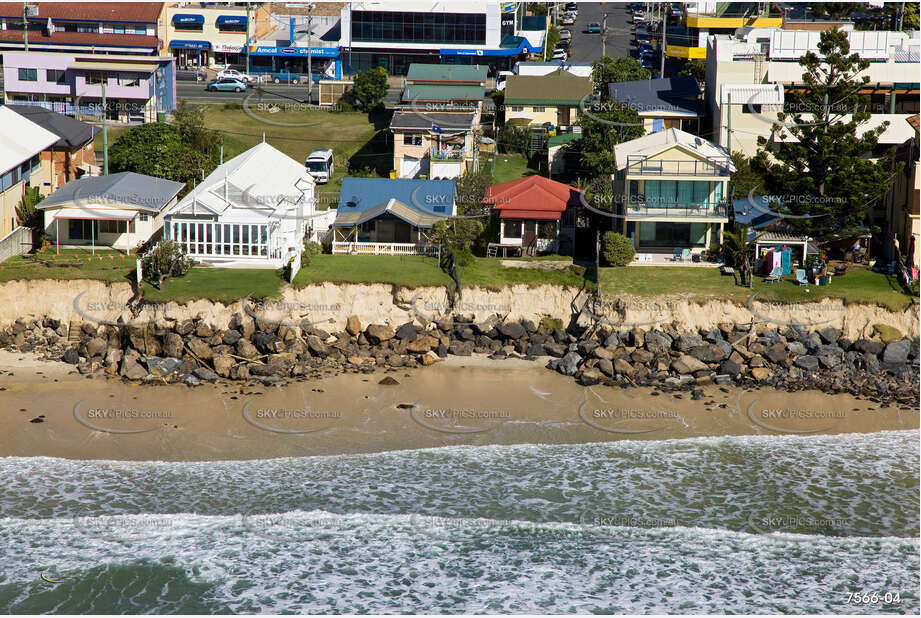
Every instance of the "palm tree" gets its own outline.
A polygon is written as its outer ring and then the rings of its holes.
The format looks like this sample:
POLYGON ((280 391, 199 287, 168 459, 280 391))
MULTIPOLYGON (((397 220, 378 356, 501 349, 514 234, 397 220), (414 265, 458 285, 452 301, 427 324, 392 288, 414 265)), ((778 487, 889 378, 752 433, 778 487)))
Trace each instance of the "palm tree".
POLYGON ((752 287, 751 258, 755 251, 755 243, 764 235, 760 233, 749 240, 750 226, 737 224, 732 232, 724 232, 723 247, 724 254, 731 257, 733 264, 740 272, 740 284, 744 286, 747 278, 749 287, 752 287))

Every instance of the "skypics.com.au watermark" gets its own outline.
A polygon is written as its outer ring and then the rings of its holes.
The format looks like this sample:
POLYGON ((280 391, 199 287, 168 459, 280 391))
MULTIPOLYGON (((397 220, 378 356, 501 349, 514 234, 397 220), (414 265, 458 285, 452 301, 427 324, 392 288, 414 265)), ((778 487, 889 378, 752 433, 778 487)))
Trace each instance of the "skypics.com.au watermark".
POLYGON ((297 408, 290 408, 282 406, 272 406, 267 404, 249 401, 242 408, 242 418, 249 424, 259 429, 272 433, 286 435, 303 435, 323 432, 342 422, 343 416, 342 412, 337 410, 316 410, 309 407, 297 408))
POLYGON ((316 314, 340 314, 344 307, 337 303, 330 304, 324 303, 307 303, 296 301, 250 300, 251 295, 248 295, 241 300, 241 306, 245 314, 257 321, 262 323, 295 327, 308 327, 330 322, 332 315, 319 319, 310 320, 310 316, 316 314), (273 315, 283 316, 285 317, 270 317, 273 315))
POLYGON ((95 406, 81 401, 76 403, 73 410, 74 419, 82 425, 95 431, 113 434, 135 434, 149 432, 161 427, 162 423, 151 424, 157 421, 172 420, 174 416, 171 410, 141 409, 130 407, 122 408, 109 405, 95 406))
POLYGON ((471 434, 487 432, 496 429, 500 424, 511 420, 511 415, 510 411, 499 410, 468 408, 453 408, 427 407, 416 404, 409 407, 411 419, 425 429, 448 434, 471 434))
POLYGON ((460 327, 472 327, 476 325, 476 321, 459 321, 437 317, 452 314, 460 314, 475 315, 485 313, 492 315, 507 315, 512 310, 510 305, 499 303, 478 303, 467 301, 458 301, 454 304, 441 301, 421 301, 422 292, 417 292, 410 301, 410 307, 414 316, 424 322, 429 322, 453 328, 460 327))
POLYGON ((682 418, 677 411, 660 409, 651 410, 631 409, 615 407, 610 407, 585 401, 579 406, 578 415, 581 421, 594 429, 605 432, 630 435, 651 433, 662 429, 676 421, 683 422, 682 418))

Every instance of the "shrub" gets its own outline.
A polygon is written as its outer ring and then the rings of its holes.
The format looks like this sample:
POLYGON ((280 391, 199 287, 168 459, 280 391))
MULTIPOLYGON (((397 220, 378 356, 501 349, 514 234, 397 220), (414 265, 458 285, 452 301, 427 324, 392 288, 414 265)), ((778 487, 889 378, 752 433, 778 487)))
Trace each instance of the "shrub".
POLYGON ((526 154, 528 145, 529 135, 528 131, 521 127, 515 127, 507 126, 500 131, 497 140, 497 144, 498 148, 501 153, 516 154, 526 154))
POLYGON ((303 245, 304 249, 301 255, 301 267, 310 266, 313 256, 323 253, 323 247, 318 243, 305 239, 303 245))
POLYGON ((183 248, 177 242, 170 240, 161 240, 148 252, 142 256, 142 269, 144 279, 154 283, 159 289, 164 279, 171 277, 180 277, 185 275, 191 266, 191 261, 185 253, 183 248))
POLYGON ((466 249, 457 249, 456 254, 457 266, 462 267, 468 266, 474 263, 475 258, 474 254, 470 250, 466 249))
POLYGON ((629 238, 619 233, 611 231, 605 233, 602 240, 602 255, 605 263, 610 266, 625 266, 634 260, 635 250, 629 238))

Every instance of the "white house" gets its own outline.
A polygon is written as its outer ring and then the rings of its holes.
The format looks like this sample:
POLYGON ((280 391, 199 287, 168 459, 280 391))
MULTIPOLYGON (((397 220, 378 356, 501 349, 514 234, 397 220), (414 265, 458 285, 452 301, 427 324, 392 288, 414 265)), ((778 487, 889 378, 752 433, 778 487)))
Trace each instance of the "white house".
POLYGON ((301 250, 304 237, 312 232, 315 212, 315 182, 302 164, 289 157, 267 143, 263 142, 219 166, 165 215, 164 237, 179 242, 190 257, 200 262, 226 266, 240 264, 252 267, 278 267, 301 250))
POLYGON ((57 246, 98 246, 126 250, 130 250, 147 241, 160 230, 163 224, 163 213, 177 202, 177 196, 185 184, 131 172, 122 172, 103 176, 85 176, 68 182, 36 206, 37 210, 43 211, 45 232, 57 246))

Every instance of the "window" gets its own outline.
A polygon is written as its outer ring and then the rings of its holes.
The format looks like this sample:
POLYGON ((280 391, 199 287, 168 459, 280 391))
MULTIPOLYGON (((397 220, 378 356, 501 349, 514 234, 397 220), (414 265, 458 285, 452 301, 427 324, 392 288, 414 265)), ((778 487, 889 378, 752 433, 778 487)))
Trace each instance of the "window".
POLYGON ((174 29, 178 31, 191 32, 202 32, 204 26, 200 23, 189 23, 173 22, 174 29))
POLYGON ((101 220, 99 223, 99 232, 106 234, 118 234, 125 233, 127 226, 125 221, 101 220))
POLYGON ((106 80, 106 76, 104 73, 96 71, 92 71, 87 73, 85 78, 86 84, 91 85, 100 85, 106 80))
POLYGON ((403 139, 403 145, 422 146, 422 136, 417 134, 404 134, 403 139))
POLYGON ((534 106, 533 108, 533 112, 537 113, 540 112, 545 112, 545 106, 534 106))
POLYGON ((119 86, 137 87, 140 83, 139 75, 135 74, 127 73, 118 75, 117 82, 119 86))
POLYGON ((149 215, 145 214, 140 214, 139 216, 139 220, 142 222, 147 222, 149 219, 149 215))
POLYGON ((522 106, 513 105, 509 107, 510 111, 515 112, 519 112, 523 111, 523 106, 522 106))
POLYGON ((442 43, 485 44, 486 32, 486 14, 454 13, 436 13, 385 11, 352 11, 352 39, 360 41, 370 41, 385 42, 397 41, 411 43, 442 43))
POLYGON ((754 104, 748 103, 742 106, 742 114, 751 113, 755 113, 760 114, 762 111, 762 104, 754 104))
POLYGON ((245 33, 248 25, 244 24, 223 23, 217 24, 217 27, 220 32, 234 32, 245 33))
POLYGON ((125 34, 125 26, 123 25, 115 25, 113 28, 113 33, 116 34, 125 34))
POLYGON ((522 221, 504 221, 504 232, 503 236, 507 238, 513 238, 518 239, 522 238, 522 221))
POLYGON ((19 68, 18 71, 18 76, 20 81, 30 81, 32 82, 37 81, 37 69, 19 68))
POLYGON ((46 72, 46 81, 51 82, 58 84, 65 84, 65 70, 47 69, 46 72))

